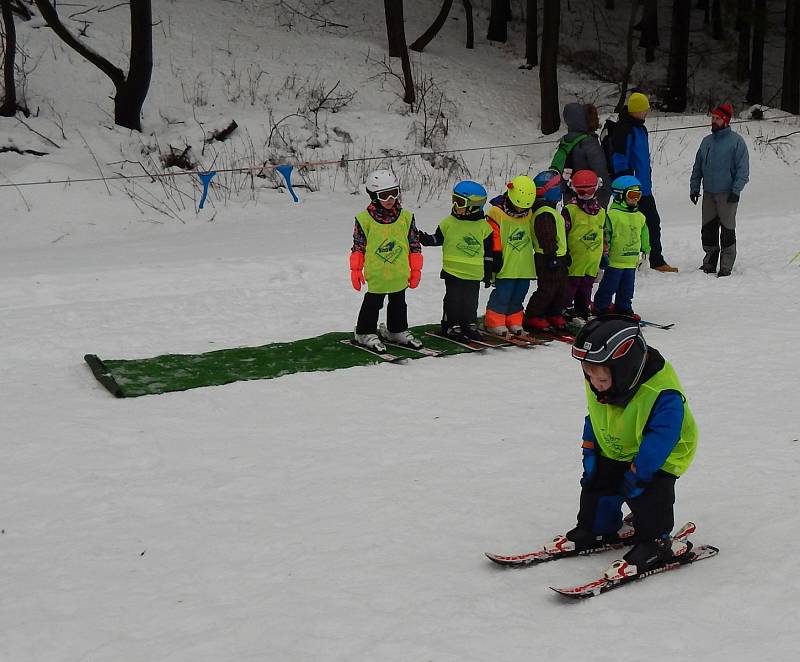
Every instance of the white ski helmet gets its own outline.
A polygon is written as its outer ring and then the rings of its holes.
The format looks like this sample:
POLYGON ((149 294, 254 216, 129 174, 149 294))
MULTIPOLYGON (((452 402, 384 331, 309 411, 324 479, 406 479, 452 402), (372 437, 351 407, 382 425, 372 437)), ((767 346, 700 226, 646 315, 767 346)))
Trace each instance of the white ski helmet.
POLYGON ((399 182, 395 175, 390 170, 383 169, 374 171, 368 175, 366 182, 366 190, 372 200, 379 199, 379 192, 395 190, 397 191, 395 198, 399 197, 399 182))

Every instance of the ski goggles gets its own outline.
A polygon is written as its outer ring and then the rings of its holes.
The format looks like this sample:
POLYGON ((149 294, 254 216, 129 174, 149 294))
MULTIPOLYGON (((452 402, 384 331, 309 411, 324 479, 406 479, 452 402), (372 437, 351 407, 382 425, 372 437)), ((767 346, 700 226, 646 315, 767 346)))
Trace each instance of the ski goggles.
POLYGON ((457 193, 453 193, 452 198, 454 206, 460 208, 483 207, 487 200, 486 196, 472 195, 465 196, 457 193))
POLYGON ((592 186, 590 187, 574 187, 574 190, 578 198, 582 200, 589 200, 594 197, 598 189, 598 186, 592 186))
POLYGON ((398 200, 400 193, 399 188, 396 187, 376 192, 376 196, 378 200, 383 201, 398 200))
POLYGON ((631 206, 637 206, 642 196, 641 190, 635 189, 627 189, 624 194, 624 198, 626 203, 631 206))

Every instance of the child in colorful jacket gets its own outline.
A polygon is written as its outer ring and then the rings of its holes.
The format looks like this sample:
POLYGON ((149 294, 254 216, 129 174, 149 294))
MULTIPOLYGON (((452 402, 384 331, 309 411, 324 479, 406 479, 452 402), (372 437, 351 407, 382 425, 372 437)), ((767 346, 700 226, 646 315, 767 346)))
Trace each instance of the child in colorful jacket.
POLYGON ((384 300, 388 295, 387 324, 380 331, 384 340, 418 349, 423 344, 408 331, 405 291, 407 287, 416 288, 420 282, 423 258, 413 213, 401 208, 399 182, 390 170, 376 170, 367 177, 366 188, 371 200, 366 210, 356 214, 350 261, 351 281, 355 291, 360 291, 363 284, 369 284, 359 314, 354 336, 355 342, 370 349, 384 353, 385 347, 378 334, 378 319, 384 300))
POLYGON ((564 289, 561 303, 562 309, 568 309, 570 318, 577 323, 585 323, 589 317, 593 286, 598 274, 604 247, 604 228, 606 220, 606 211, 599 198, 599 192, 602 186, 602 180, 592 170, 580 170, 572 174, 568 184, 573 195, 562 211, 567 230, 567 246, 571 261, 564 289))
POLYGON ((612 183, 613 201, 609 210, 605 228, 605 237, 608 247, 608 266, 604 268, 604 273, 594 298, 594 311, 597 316, 610 313, 613 296, 615 312, 638 320, 639 316, 632 311, 632 300, 634 295, 635 279, 640 253, 648 254, 650 250, 648 229, 645 217, 638 209, 638 202, 642 197, 641 186, 637 178, 628 175, 616 178, 612 183))
POLYGON ((646 572, 690 551, 691 543, 668 538, 674 524, 675 482, 691 464, 697 448, 698 429, 674 369, 655 348, 647 345, 638 323, 628 317, 611 315, 592 320, 577 333, 571 355, 581 362, 588 408, 583 431, 583 470, 577 526, 544 546, 550 552, 581 551, 619 541, 623 522, 621 507, 626 502, 632 511, 636 545, 620 559, 611 564, 604 575, 611 580, 646 572))
POLYGON ((465 180, 455 185, 452 195, 452 213, 441 221, 433 235, 419 231, 419 238, 423 246, 442 246, 443 268, 440 275, 445 282, 445 294, 443 302, 442 333, 457 340, 480 340, 481 336, 477 328, 477 312, 481 280, 490 285, 493 267, 492 242, 492 228, 486 220, 484 206, 487 200, 487 194, 484 187, 473 181, 465 180))
POLYGON ((555 207, 561 196, 561 174, 555 170, 547 170, 537 174, 534 180, 536 187, 536 202, 534 206, 533 225, 533 241, 535 266, 537 277, 537 289, 530 298, 525 311, 525 327, 534 331, 552 328, 560 330, 566 328, 566 322, 561 314, 562 292, 566 281, 570 258, 567 252, 566 227, 564 218, 555 207))
POLYGON ((532 245, 532 207, 536 198, 536 186, 528 175, 519 175, 507 184, 507 191, 491 200, 487 214, 489 223, 493 230, 494 288, 488 300, 484 325, 488 332, 502 335, 508 333, 520 334, 522 330, 524 300, 532 279, 536 277, 532 245))

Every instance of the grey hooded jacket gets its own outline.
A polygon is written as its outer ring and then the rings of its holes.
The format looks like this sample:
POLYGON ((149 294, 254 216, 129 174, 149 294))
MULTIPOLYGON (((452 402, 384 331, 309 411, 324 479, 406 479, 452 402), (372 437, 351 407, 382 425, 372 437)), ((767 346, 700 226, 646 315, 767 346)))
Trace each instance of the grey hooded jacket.
POLYGON ((567 165, 574 171, 585 169, 594 171, 603 181, 602 187, 598 193, 598 197, 602 206, 607 207, 611 194, 611 182, 607 167, 606 157, 596 134, 589 131, 586 109, 583 104, 573 102, 565 105, 563 115, 568 130, 563 139, 568 141, 572 140, 580 134, 587 134, 587 138, 578 143, 571 151, 567 160, 567 165))

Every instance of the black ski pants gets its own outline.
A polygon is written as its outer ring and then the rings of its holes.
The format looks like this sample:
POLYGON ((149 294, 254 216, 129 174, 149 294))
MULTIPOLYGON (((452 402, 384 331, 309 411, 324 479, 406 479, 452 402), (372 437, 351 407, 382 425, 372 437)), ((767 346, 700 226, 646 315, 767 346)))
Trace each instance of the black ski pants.
POLYGON ((651 195, 641 197, 638 206, 639 210, 645 215, 646 223, 648 229, 650 245, 649 262, 651 268, 662 266, 666 263, 662 253, 661 232, 661 221, 654 197, 651 195))
MULTIPOLYGON (((598 454, 595 474, 587 485, 582 488, 580 499, 580 509, 578 515, 578 527, 596 534, 614 534, 622 524, 621 506, 626 500, 622 494, 622 486, 624 474, 630 467, 630 462, 623 462, 610 459, 598 454)), ((636 540, 653 540, 670 533, 674 526, 675 476, 659 470, 640 496, 627 500, 633 516, 633 525, 636 531, 636 540)))
POLYGON ((383 307, 385 298, 388 297, 387 316, 387 327, 389 331, 394 333, 406 330, 408 326, 407 317, 407 305, 405 299, 405 289, 397 292, 387 294, 365 293, 359 314, 356 329, 357 334, 377 333, 379 314, 383 307))
POLYGON ((443 309, 442 326, 444 330, 454 325, 465 327, 471 324, 477 324, 477 313, 481 281, 461 279, 442 270, 441 275, 445 282, 445 293, 443 301, 443 309))

